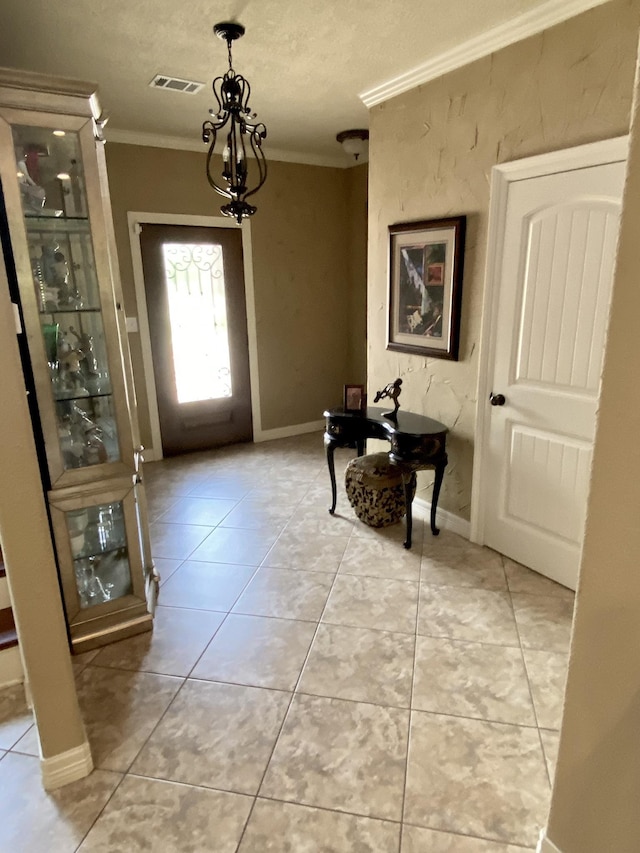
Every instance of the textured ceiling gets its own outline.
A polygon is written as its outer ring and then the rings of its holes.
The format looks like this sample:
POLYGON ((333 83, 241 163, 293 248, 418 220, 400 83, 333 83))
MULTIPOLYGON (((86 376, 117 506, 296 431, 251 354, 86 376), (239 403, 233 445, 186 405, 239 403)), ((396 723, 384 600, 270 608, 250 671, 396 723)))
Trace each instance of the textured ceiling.
POLYGON ((237 19, 248 32, 233 48, 234 68, 252 83, 251 106, 268 128, 267 150, 284 152, 286 157, 341 161, 344 156, 335 140, 336 133, 349 127, 367 127, 367 111, 359 95, 536 8, 571 3, 576 0, 385 0, 218 0, 105 0, 0 0, 0 65, 97 82, 102 106, 110 118, 108 130, 177 137, 198 145, 202 124, 212 103, 211 79, 227 69, 226 45, 211 33, 214 22, 237 19), (207 84, 196 96, 148 88, 148 84, 157 73, 195 80, 207 84))

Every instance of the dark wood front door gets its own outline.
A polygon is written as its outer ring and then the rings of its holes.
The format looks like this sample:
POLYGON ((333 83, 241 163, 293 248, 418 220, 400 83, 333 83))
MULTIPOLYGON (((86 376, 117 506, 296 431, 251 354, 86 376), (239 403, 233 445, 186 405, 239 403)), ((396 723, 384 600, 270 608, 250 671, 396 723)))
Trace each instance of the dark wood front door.
POLYGON ((140 238, 163 453, 168 456, 252 439, 252 424, 248 345, 241 231, 235 229, 143 224, 140 238))

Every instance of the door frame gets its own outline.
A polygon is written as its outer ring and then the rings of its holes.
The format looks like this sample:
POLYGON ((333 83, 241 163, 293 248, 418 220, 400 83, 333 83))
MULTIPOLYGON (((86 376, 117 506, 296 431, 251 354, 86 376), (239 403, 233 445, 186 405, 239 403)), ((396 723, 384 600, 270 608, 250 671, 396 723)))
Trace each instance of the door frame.
POLYGON ((513 182, 627 160, 629 139, 627 135, 500 164, 492 168, 488 225, 487 248, 479 353, 471 501, 471 517, 470 540, 480 545, 484 544, 485 534, 486 490, 488 467, 488 441, 490 426, 490 410, 487 404, 495 365, 495 334, 500 291, 500 267, 504 244, 509 187, 513 182))
MULTIPOLYGON (((140 240, 141 226, 145 224, 200 226, 215 228, 239 228, 237 224, 224 217, 213 217, 197 215, 128 211, 127 216, 134 280, 137 310, 137 328, 133 318, 127 318, 127 329, 128 333, 139 332, 140 338, 150 421, 152 446, 145 449, 145 457, 148 461, 159 460, 163 458, 155 376, 152 353, 140 240)), ((241 224, 249 357, 249 367, 254 440, 262 433, 260 405, 256 318, 251 233, 250 222, 245 221, 241 224)))

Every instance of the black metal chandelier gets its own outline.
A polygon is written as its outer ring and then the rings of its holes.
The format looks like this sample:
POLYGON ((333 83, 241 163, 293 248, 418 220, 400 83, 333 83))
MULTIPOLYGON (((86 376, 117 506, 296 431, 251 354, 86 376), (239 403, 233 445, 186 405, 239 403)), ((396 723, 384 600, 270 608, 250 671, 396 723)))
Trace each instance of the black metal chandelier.
POLYGON ((214 25, 213 31, 220 38, 227 41, 229 68, 225 74, 214 79, 211 86, 219 108, 208 110, 212 118, 203 122, 202 133, 203 141, 209 145, 206 163, 207 178, 212 189, 231 201, 221 207, 222 214, 236 219, 238 223, 255 213, 257 208, 248 203, 247 199, 258 191, 266 181, 267 165, 261 146, 268 133, 264 123, 251 123, 246 119, 254 119, 256 114, 252 113, 248 103, 251 91, 248 81, 233 70, 231 43, 245 34, 245 28, 237 23, 225 22, 214 25), (217 182, 212 173, 212 161, 218 134, 226 129, 226 141, 222 152, 223 162, 222 178, 225 185, 217 182), (248 185, 247 143, 249 144, 257 164, 257 184, 250 189, 248 185))

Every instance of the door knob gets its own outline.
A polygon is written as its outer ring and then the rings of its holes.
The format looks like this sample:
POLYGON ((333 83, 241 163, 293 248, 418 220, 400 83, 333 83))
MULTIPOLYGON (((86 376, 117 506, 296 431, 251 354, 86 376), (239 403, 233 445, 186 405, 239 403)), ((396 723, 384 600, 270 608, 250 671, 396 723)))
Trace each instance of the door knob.
POLYGON ((500 394, 495 394, 491 391, 489 399, 492 406, 503 406, 506 401, 504 395, 500 394))

